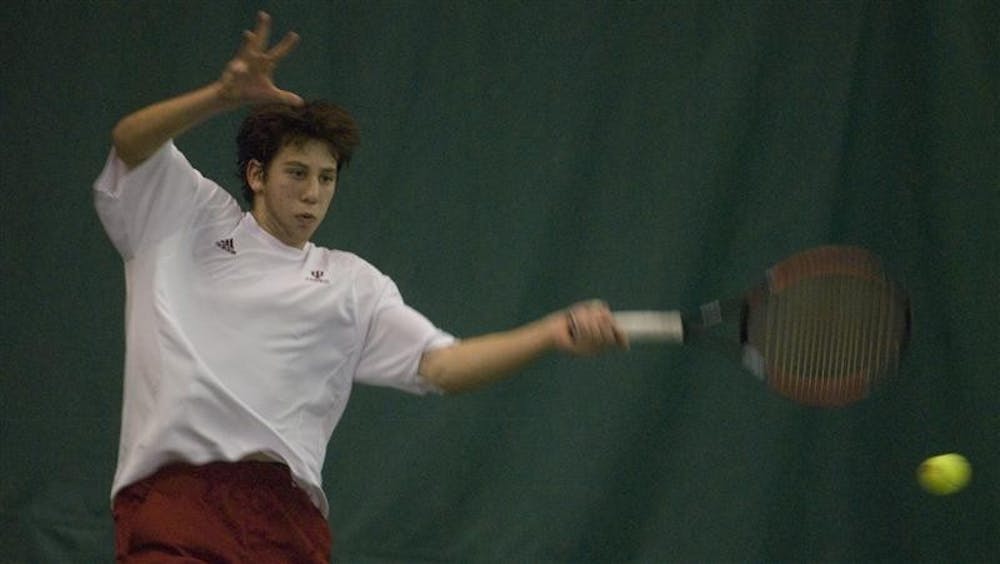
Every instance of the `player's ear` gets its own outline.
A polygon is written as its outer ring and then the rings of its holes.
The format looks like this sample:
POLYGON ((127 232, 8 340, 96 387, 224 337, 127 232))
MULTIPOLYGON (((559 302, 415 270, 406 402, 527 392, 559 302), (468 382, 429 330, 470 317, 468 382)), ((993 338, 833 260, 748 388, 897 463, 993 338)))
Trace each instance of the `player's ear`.
POLYGON ((246 166, 245 177, 247 183, 254 193, 258 193, 263 190, 265 178, 265 172, 263 164, 259 161, 255 159, 251 159, 246 166))

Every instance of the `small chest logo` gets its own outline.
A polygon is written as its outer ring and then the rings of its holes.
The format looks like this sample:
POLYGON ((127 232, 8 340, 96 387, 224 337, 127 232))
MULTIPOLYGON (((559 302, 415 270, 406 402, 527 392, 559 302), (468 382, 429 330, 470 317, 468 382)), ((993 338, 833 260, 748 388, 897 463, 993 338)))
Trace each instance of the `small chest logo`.
POLYGON ((306 278, 307 281, 316 282, 327 284, 329 281, 325 276, 325 272, 321 270, 314 270, 310 272, 310 276, 306 278))
POLYGON ((234 241, 231 237, 227 239, 223 239, 215 242, 215 245, 219 248, 228 253, 234 255, 236 254, 234 241))

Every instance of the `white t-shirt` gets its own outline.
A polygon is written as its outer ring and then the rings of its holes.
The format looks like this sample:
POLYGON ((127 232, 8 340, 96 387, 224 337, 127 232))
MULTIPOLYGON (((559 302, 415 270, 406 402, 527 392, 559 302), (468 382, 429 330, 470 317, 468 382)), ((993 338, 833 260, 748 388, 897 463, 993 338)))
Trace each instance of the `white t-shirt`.
POLYGON ((263 455, 287 463, 295 479, 326 516, 329 508, 321 485, 327 443, 344 410, 354 382, 391 387, 414 393, 437 391, 417 374, 423 351, 453 343, 454 339, 404 303, 393 281, 356 255, 308 244, 302 249, 287 246, 262 229, 225 190, 196 171, 173 143, 169 143, 131 172, 113 152, 95 185, 95 205, 109 237, 124 259, 126 278, 126 350, 121 438, 112 494, 173 462, 200 464, 263 455))

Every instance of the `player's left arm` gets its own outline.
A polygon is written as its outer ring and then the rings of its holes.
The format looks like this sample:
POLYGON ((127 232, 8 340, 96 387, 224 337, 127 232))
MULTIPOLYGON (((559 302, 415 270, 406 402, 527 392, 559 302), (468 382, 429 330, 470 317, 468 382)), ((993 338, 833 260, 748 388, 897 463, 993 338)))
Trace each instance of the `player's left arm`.
POLYGON ((300 105, 304 102, 298 94, 278 88, 272 80, 277 64, 288 55, 299 42, 299 36, 291 31, 275 46, 269 47, 271 19, 267 13, 258 12, 256 30, 244 32, 243 43, 236 55, 225 67, 218 80, 195 90, 158 102, 125 116, 117 123, 112 132, 112 139, 117 155, 129 169, 135 168, 158 151, 164 144, 215 115, 250 104, 273 102, 300 105))
POLYGON ((560 351, 580 356, 597 354, 615 348, 627 348, 628 344, 625 334, 617 324, 607 305, 597 300, 575 305, 514 329, 466 339, 449 346, 428 351, 422 357, 419 369, 422 376, 448 393, 453 393, 477 389, 506 378, 551 351, 560 351))

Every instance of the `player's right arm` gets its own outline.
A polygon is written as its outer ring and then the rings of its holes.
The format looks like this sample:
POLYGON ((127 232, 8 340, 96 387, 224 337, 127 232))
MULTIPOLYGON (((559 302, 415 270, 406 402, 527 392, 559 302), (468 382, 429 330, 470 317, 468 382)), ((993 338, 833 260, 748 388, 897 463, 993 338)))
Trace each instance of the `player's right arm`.
POLYGON ((244 32, 242 45, 236 55, 227 65, 217 81, 193 91, 149 106, 124 117, 112 130, 112 139, 116 153, 129 169, 134 168, 150 157, 167 142, 216 114, 253 103, 276 102, 295 105, 303 103, 301 97, 291 92, 277 88, 272 80, 276 66, 299 42, 297 34, 289 32, 274 48, 268 48, 271 19, 265 12, 258 12, 256 30, 244 32))
POLYGON ((537 321, 512 329, 462 340, 450 345, 426 351, 419 362, 419 374, 447 394, 478 389, 505 379, 550 351, 557 350, 576 355, 592 355, 615 348, 628 349, 628 337, 617 324, 606 303, 594 300, 573 305, 569 309, 551 314, 537 321))

